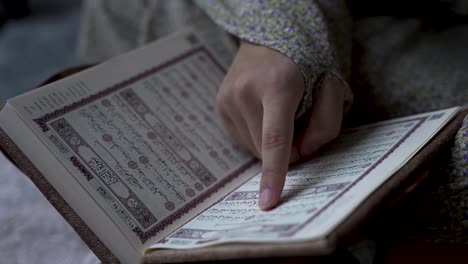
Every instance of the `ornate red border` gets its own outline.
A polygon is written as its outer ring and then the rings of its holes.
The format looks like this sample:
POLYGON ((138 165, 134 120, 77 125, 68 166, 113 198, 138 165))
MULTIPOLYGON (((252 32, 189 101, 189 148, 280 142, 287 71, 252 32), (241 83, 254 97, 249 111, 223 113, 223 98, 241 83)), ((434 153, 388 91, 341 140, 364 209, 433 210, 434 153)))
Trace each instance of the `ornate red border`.
POLYGON ((419 127, 425 122, 428 116, 423 116, 425 117, 413 118, 415 119, 397 121, 392 123, 386 123, 381 125, 373 126, 374 127, 392 124, 402 123, 409 122, 418 121, 418 123, 411 128, 405 135, 377 161, 371 166, 354 181, 335 197, 329 202, 305 221, 302 224, 294 226, 294 228, 286 232, 281 236, 289 237, 293 235, 299 231, 315 219, 353 187, 365 177, 387 158, 393 152, 419 127))
MULTIPOLYGON (((78 101, 33 120, 41 129, 44 133, 50 130, 47 124, 48 122, 68 113, 102 98, 129 86, 133 83, 151 75, 169 66, 197 53, 201 52, 212 60, 211 61, 223 72, 227 72, 224 68, 204 46, 195 48, 176 57, 164 63, 152 68, 114 85, 88 97, 82 99, 78 101)), ((143 231, 138 227, 132 230, 140 239, 143 244, 149 239, 161 231, 195 207, 241 174, 258 161, 254 158, 252 158, 238 169, 207 190, 196 198, 175 212, 158 223, 148 231, 143 231)), ((90 176, 85 173, 86 178, 90 176)))
POLYGON ((47 122, 79 108, 90 103, 117 91, 128 86, 137 81, 153 74, 157 72, 194 54, 200 52, 204 52, 212 61, 223 72, 227 72, 224 68, 210 53, 205 47, 198 47, 180 55, 164 63, 145 71, 130 78, 114 85, 88 97, 82 99, 76 102, 59 109, 32 120, 42 129, 43 133, 49 131, 49 127, 47 126, 47 122))

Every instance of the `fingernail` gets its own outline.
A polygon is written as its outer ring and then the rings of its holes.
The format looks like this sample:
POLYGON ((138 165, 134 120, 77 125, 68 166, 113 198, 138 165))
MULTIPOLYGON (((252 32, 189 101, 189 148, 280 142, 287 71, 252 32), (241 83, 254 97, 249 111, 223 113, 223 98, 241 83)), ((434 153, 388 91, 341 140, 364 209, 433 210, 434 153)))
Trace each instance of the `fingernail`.
POLYGON ((264 210, 269 209, 272 199, 272 193, 270 189, 269 188, 265 188, 260 192, 259 201, 259 205, 260 209, 264 210))

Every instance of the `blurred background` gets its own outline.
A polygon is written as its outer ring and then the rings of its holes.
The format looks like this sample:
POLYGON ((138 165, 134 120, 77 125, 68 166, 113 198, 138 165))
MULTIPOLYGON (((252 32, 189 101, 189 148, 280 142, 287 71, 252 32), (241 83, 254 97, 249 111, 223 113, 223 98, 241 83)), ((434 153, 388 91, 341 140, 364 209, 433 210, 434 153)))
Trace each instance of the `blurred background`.
MULTIPOLYGON (((5 104, 6 100, 32 89, 52 75, 68 67, 77 65, 77 47, 81 6, 81 0, 0 0, 0 106, 5 104)), ((0 263, 46 263, 50 264, 95 263, 100 262, 30 181, 0 153, 0 263)))
MULTIPOLYGON (((0 0, 0 108, 10 98, 33 89, 49 77, 67 68, 79 65, 78 50, 81 17, 86 17, 83 6, 85 1, 94 13, 87 13, 90 23, 86 32, 87 41, 83 42, 80 56, 90 63, 100 61, 155 39, 187 23, 197 16, 193 6, 183 0, 159 1, 164 4, 159 6, 144 0, 106 0, 108 10, 96 0, 0 0), (101 14, 112 14, 106 17, 101 14)), ((435 8, 424 1, 386 1, 390 6, 374 1, 358 1, 365 6, 369 4, 385 13, 402 12, 402 17, 371 17, 360 20, 357 35, 358 49, 367 50, 366 57, 359 58, 356 74, 364 80, 353 85, 355 96, 361 91, 361 101, 356 100, 354 106, 360 105, 363 117, 376 118, 380 113, 396 115, 403 115, 456 105, 466 104, 468 79, 466 73, 467 65, 466 53, 468 30, 468 1, 432 0, 428 3, 452 3, 464 4, 460 10, 451 10, 464 16, 463 24, 449 19, 444 8, 435 8), (416 14, 425 13, 424 7, 442 15, 436 17, 434 26, 432 20, 404 17, 416 10, 416 14), (368 94, 370 87, 386 87, 368 94), (382 111, 369 111, 370 107, 382 106, 382 111), (401 9, 395 2, 405 4, 405 9, 401 9), (393 87, 401 87, 395 92, 393 87)), ((98 263, 99 261, 30 181, 0 153, 0 264, 7 263, 98 263)), ((443 233, 450 233, 445 225, 433 227, 433 221, 418 221, 433 218, 417 211, 400 219, 409 228, 419 226, 412 232, 404 236, 443 233)), ((458 224, 464 224, 445 208, 446 204, 443 198, 464 199, 462 194, 456 196, 444 189, 444 196, 435 200, 424 196, 413 204, 430 204, 440 223, 452 218, 458 224)), ((431 251, 421 246, 419 256, 435 256, 438 252, 434 246, 431 251)), ((198 29, 206 30, 207 34, 215 34, 211 27, 200 24, 198 29)), ((444 257, 451 257, 466 251, 459 250, 451 254, 439 254, 444 257)), ((362 6, 356 6, 359 15, 368 15, 362 6)), ((422 208, 410 204, 408 212, 414 208, 422 208)), ((461 240, 465 237, 460 236, 455 239, 461 240)))
POLYGON ((0 0, 0 105, 2 105, 10 98, 30 90, 56 72, 77 64, 77 45, 81 4, 82 0, 0 0))

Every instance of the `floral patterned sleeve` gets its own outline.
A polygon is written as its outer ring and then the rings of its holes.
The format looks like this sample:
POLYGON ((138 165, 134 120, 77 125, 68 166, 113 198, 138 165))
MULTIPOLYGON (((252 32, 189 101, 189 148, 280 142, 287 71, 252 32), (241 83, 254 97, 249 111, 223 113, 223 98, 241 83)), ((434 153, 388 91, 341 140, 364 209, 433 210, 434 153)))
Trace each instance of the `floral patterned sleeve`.
MULTIPOLYGON (((344 81, 349 77, 351 50, 351 20, 349 11, 344 0, 249 0, 241 1, 219 0, 196 0, 197 4, 207 13, 209 17, 228 32, 241 39, 276 50, 294 61, 304 76, 306 90, 303 99, 302 104, 296 115, 301 116, 312 104, 313 96, 324 82, 331 74, 344 81)), ((349 107, 352 100, 352 94, 348 87, 345 99, 345 112, 349 107)))

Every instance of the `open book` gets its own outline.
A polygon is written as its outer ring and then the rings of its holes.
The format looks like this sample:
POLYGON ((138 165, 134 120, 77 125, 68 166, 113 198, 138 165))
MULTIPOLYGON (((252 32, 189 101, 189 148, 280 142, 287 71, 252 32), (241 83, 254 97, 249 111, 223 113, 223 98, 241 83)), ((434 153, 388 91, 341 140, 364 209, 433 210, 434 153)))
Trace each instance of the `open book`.
POLYGON ((64 79, 9 100, 0 113, 0 142, 7 153, 31 179, 103 262, 145 263, 326 254, 334 251, 339 239, 349 234, 384 199, 428 161, 434 152, 453 135, 458 122, 454 119, 459 107, 376 123, 343 131, 342 135, 309 161, 291 167, 287 177, 281 204, 270 212, 259 211, 257 204, 261 167, 259 161, 236 146, 224 129, 215 108, 215 95, 233 51, 222 43, 212 49, 203 43, 203 37, 188 29, 169 37, 64 79), (437 138, 427 144, 437 133, 437 138))

